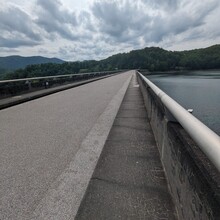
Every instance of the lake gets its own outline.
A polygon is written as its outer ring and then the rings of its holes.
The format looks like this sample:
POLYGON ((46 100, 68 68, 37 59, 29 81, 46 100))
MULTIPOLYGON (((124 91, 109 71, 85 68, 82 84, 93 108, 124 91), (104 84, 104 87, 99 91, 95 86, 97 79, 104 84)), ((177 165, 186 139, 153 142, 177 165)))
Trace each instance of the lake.
POLYGON ((181 73, 157 74, 149 74, 145 76, 149 79, 154 83, 161 89, 185 108, 188 109, 193 109, 193 115, 197 117, 201 121, 214 131, 220 136, 220 70, 216 71, 197 71, 181 73))

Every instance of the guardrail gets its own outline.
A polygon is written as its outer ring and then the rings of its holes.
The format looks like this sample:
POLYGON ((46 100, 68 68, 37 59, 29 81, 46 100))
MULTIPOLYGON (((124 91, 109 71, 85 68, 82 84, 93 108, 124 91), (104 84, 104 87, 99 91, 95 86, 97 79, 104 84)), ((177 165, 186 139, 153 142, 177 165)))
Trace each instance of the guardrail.
POLYGON ((116 70, 118 71, 109 71, 97 72, 85 73, 77 74, 61 75, 49 76, 41 77, 25 78, 21 79, 3 80, 0 81, 0 97, 5 97, 10 96, 27 91, 32 91, 37 90, 42 88, 46 88, 54 86, 81 80, 88 79, 96 77, 110 75, 116 73, 121 72, 121 70, 116 70))
POLYGON ((167 109, 172 115, 181 125, 198 146, 205 154, 213 164, 218 170, 220 173, 220 137, 185 109, 160 89, 143 75, 139 72, 137 70, 137 72, 144 84, 151 88, 156 95, 167 109))

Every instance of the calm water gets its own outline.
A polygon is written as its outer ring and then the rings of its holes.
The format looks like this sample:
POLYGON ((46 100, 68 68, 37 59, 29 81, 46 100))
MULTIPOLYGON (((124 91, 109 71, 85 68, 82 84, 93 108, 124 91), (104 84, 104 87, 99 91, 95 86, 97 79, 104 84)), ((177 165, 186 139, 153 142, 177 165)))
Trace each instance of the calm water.
POLYGON ((165 92, 185 108, 187 109, 191 108, 194 110, 193 115, 197 117, 201 121, 209 127, 218 134, 220 135, 220 70, 218 71, 202 71, 188 72, 180 75, 172 74, 161 74, 147 75, 148 78, 153 82, 161 89, 165 92))

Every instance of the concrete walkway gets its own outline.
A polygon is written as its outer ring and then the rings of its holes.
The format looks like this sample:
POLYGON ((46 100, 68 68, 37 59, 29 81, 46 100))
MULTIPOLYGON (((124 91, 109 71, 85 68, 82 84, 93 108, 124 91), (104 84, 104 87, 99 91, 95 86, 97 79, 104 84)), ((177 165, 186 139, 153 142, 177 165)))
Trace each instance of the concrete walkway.
POLYGON ((170 195, 168 189, 167 184, 152 131, 148 121, 141 93, 137 84, 136 77, 133 77, 109 135, 95 170, 77 214, 76 219, 80 220, 85 219, 96 220, 141 219, 150 219, 148 220, 164 219, 171 220, 176 219, 175 209, 170 195))
POLYGON ((0 220, 61 220, 74 219, 82 199, 84 195, 108 135, 121 104, 133 73, 134 72, 130 71, 74 88, 50 95, 2 110, 0 112, 0 206, 0 220))

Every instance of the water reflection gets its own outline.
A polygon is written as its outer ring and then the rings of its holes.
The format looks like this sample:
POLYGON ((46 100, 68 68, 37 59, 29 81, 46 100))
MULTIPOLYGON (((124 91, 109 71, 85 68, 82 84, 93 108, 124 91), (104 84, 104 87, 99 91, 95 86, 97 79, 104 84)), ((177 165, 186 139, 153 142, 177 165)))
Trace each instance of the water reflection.
POLYGON ((193 114, 195 116, 217 133, 220 134, 220 71, 196 71, 194 72, 187 72, 179 74, 172 73, 166 74, 155 74, 147 75, 148 78, 185 108, 187 109, 191 108, 194 109, 193 114))

